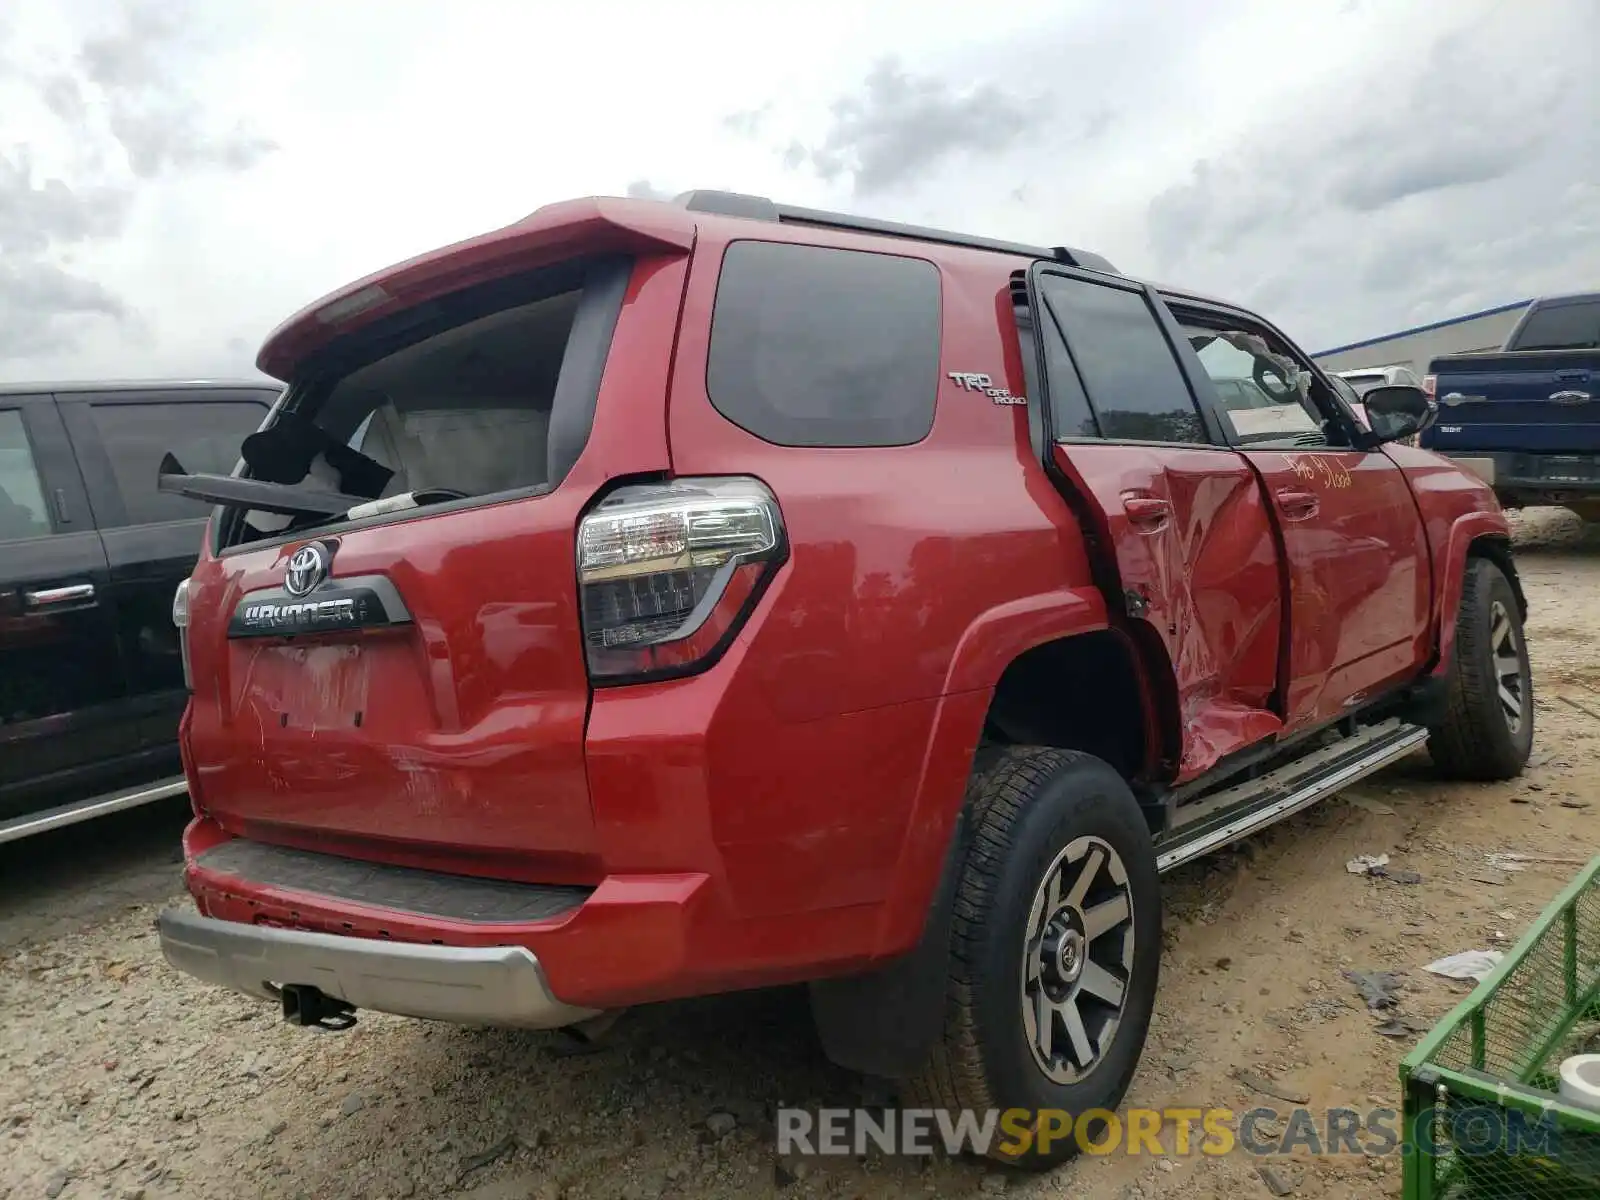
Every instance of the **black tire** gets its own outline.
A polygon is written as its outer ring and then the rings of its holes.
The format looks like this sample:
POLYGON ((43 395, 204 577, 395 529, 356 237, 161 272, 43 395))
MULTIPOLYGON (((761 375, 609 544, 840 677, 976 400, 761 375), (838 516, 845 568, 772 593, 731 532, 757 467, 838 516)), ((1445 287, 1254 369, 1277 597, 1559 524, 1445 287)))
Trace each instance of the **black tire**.
MULTIPOLYGON (((904 1087, 909 1099, 924 1108, 973 1111, 981 1123, 989 1111, 1026 1110, 1030 1127, 1046 1109, 1071 1115, 1071 1135, 1042 1140, 1016 1138, 1018 1123, 997 1125, 989 1156, 1019 1167, 1045 1170, 1081 1150, 1077 1118, 1093 1110, 1116 1111, 1134 1074, 1145 1042, 1158 981, 1161 944, 1161 893, 1148 822, 1123 779, 1107 763, 1083 753, 1037 748, 1009 750, 992 770, 973 781, 972 837, 955 899, 943 1033, 920 1071, 904 1087), (1049 984, 1071 1007, 1078 1033, 1101 1041, 1076 1043, 1062 1013, 1052 1010, 1049 1028, 1065 1040, 1064 1055, 1083 1044, 1096 1051, 1096 1061, 1074 1081, 1061 1082, 1048 1076, 1023 1006, 1049 984), (1097 860, 1102 866, 1076 912, 1083 956, 1073 983, 1062 983, 1063 939, 1072 937, 1070 911, 1029 940, 1029 927, 1036 903, 1044 904, 1048 870, 1064 888, 1074 863, 1062 858, 1076 847, 1083 874, 1097 860), (1091 963, 1098 972, 1094 984, 1104 991, 1106 970, 1123 982, 1120 1016, 1109 1032, 1103 1022, 1111 1008, 1089 987, 1091 963), (1123 924, 1093 935, 1116 898, 1125 896, 1131 913, 1123 924), (1049 972, 1025 978, 1024 963, 1050 957, 1029 947, 1051 944, 1057 949, 1049 972), (1119 861, 1125 883, 1113 880, 1111 862, 1119 861)), ((1091 1120, 1086 1137, 1097 1148, 1105 1140, 1105 1129, 1091 1120)))
POLYGON ((1534 731, 1533 685, 1526 640, 1516 595, 1501 568, 1487 558, 1468 559, 1456 627, 1444 722, 1430 729, 1429 750, 1437 769, 1447 778, 1478 781, 1508 780, 1521 774, 1531 754, 1534 731), (1505 674, 1515 661, 1515 677, 1505 674), (1508 695, 1515 698, 1514 713, 1508 695))

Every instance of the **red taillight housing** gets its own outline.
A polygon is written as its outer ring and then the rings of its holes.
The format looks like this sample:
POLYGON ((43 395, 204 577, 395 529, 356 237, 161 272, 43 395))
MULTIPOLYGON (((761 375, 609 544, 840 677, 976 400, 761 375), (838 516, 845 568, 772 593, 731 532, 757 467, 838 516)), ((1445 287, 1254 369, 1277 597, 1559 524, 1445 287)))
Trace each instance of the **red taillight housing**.
POLYGON ((768 488, 751 477, 681 479, 659 485, 630 485, 613 492, 582 519, 577 535, 577 568, 587 665, 594 683, 629 683, 689 674, 710 666, 725 648, 788 553, 780 508, 768 488))
POLYGON ((1431 400, 1436 399, 1436 389, 1437 377, 1433 374, 1426 374, 1422 380, 1422 389, 1431 400))

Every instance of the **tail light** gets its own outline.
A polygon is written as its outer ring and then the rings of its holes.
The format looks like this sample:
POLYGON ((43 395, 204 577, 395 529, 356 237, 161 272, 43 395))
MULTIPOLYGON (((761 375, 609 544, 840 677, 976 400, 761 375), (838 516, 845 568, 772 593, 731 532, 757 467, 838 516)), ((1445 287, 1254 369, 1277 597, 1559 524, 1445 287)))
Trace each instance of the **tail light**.
POLYGON ((189 597, 191 583, 190 579, 185 579, 177 586, 172 605, 172 618, 178 633, 185 686, 193 691, 188 629, 190 620, 189 597))
POLYGON ((611 494, 582 520, 578 530, 577 565, 586 656, 591 677, 597 682, 629 682, 687 674, 708 667, 725 648, 788 552, 781 512, 771 492, 755 478, 679 479, 664 485, 626 486, 611 494))

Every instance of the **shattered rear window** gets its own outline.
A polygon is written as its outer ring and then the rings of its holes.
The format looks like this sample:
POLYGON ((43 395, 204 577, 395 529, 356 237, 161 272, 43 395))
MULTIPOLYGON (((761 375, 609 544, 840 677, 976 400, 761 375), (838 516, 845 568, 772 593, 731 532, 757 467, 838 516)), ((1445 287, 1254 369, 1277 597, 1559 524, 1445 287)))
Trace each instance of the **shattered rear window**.
MULTIPOLYGON (((589 286, 583 265, 570 263, 537 286, 527 285, 495 302, 445 298, 400 317, 394 329, 366 335, 367 345, 345 353, 340 365, 312 364, 308 378, 297 381, 273 422, 244 447, 248 478, 349 497, 355 503, 395 499, 399 507, 538 489, 552 482, 552 462, 571 450, 552 448, 552 419, 569 343, 589 286)), ((251 540, 296 528, 326 524, 327 516, 293 516, 250 509, 230 540, 251 540)))
POLYGON ((539 485, 547 481, 547 439, 557 379, 580 293, 571 291, 488 316, 433 336, 350 374, 329 393, 315 424, 393 472, 380 496, 442 487, 477 496, 539 485))

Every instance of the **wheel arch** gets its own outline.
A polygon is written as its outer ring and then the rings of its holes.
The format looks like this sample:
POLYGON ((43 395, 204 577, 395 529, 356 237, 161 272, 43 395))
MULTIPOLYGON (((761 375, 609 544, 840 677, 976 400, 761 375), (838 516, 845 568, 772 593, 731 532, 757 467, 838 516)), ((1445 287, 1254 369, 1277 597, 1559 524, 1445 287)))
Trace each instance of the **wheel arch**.
MULTIPOLYGON (((1465 559, 1483 558, 1493 562, 1507 578, 1517 602, 1520 618, 1526 620, 1528 612, 1527 601, 1513 556, 1509 534, 1480 534, 1468 543, 1465 559)), ((1462 565, 1464 570, 1467 564, 1465 560, 1462 565)), ((1456 599, 1459 605, 1459 591, 1456 599)))
POLYGON ((1444 556, 1445 567, 1439 578, 1438 588, 1439 596, 1436 610, 1437 652, 1434 675, 1448 674, 1454 651, 1455 628, 1461 602, 1466 571, 1473 559, 1485 559, 1494 563, 1506 576, 1517 601, 1520 617, 1525 620, 1527 615, 1527 601, 1514 560, 1509 529, 1502 513, 1480 511, 1463 515, 1452 524, 1444 556))
POLYGON ((884 906, 878 950, 885 958, 912 948, 922 933, 961 811, 985 745, 1024 744, 1079 750, 1105 758, 1132 779, 1168 741, 1167 714, 1149 678, 1150 663, 1134 640, 1110 621, 1102 593, 1092 585, 1019 598, 986 611, 970 625, 952 657, 943 697, 932 730, 905 846, 884 906), (1042 703, 1029 704, 1052 670, 1114 673, 1116 706, 1094 704, 1102 692, 1053 713, 1042 703), (1132 744, 1118 733, 1117 721, 1136 721, 1140 734, 1132 744), (1095 720, 1088 736, 1072 717, 1092 709, 1095 720), (1009 737, 995 727, 996 717, 1013 732, 1009 737))
POLYGON ((1165 750, 1164 724, 1157 714, 1146 673, 1140 668, 1141 654, 1130 639, 1113 626, 1039 643, 1012 659, 993 688, 985 724, 985 741, 1008 745, 1044 746, 1085 752, 1110 764, 1129 781, 1146 773, 1154 755, 1165 750), (1073 687, 1074 680, 1093 681, 1090 687, 1073 687))
POLYGON ((916 1068, 941 1026, 954 897, 970 836, 970 799, 995 741, 990 737, 996 718, 1015 733, 1059 739, 1040 743, 1115 757, 1118 771, 1141 769, 1150 747, 1161 744, 1160 725, 1137 646, 1108 622, 1103 597, 1094 588, 1023 598, 987 612, 968 629, 953 658, 924 761, 923 775, 896 873, 881 910, 878 948, 883 965, 867 972, 811 984, 813 1018, 826 1052, 836 1064, 867 1074, 897 1078, 916 1068), (1049 671, 1078 668, 1117 672, 1112 690, 1116 703, 1100 705, 1092 737, 1076 736, 1071 714, 1088 711, 1087 702, 1054 714, 1031 702, 1049 671), (1117 737, 1117 721, 1138 720, 1138 738, 1117 737))

